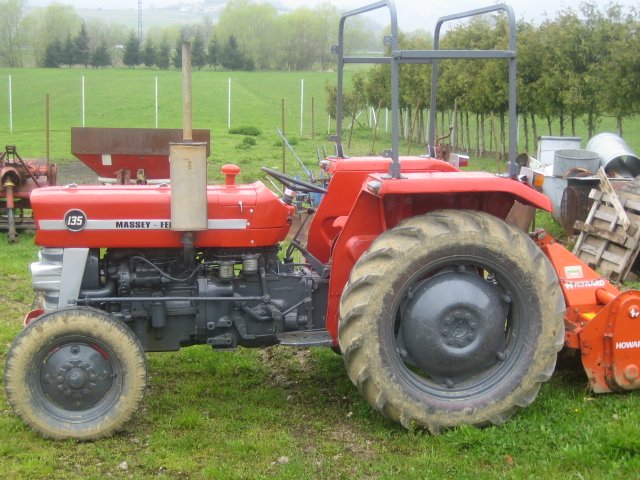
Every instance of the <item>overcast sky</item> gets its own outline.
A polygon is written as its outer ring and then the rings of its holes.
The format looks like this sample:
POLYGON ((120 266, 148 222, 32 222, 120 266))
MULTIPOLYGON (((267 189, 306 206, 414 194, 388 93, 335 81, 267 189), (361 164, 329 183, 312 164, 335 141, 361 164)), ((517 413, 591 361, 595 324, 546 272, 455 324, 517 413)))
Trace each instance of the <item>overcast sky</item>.
MULTIPOLYGON (((402 30, 410 31, 422 28, 431 31, 437 18, 441 16, 495 4, 496 0, 450 0, 446 1, 436 0, 395 0, 398 16, 399 25, 402 30)), ((539 23, 545 19, 545 13, 553 18, 558 11, 566 7, 577 10, 582 0, 507 0, 514 10, 517 19, 522 18, 539 23)), ((130 8, 136 10, 138 5, 138 0, 57 0, 57 3, 69 4, 79 8, 130 8)), ((183 3, 199 3, 198 0, 142 0, 143 9, 149 8, 153 5, 157 7, 162 7, 183 3)), ((292 8, 317 5, 322 0, 271 0, 274 5, 280 4, 292 8)), ((371 3, 376 0, 328 0, 341 9, 350 9, 371 3)), ((616 0, 619 5, 640 7, 640 0, 616 0)), ((28 0, 29 6, 41 6, 51 3, 55 0, 28 0)), ((599 0, 591 0, 595 3, 603 7, 613 2, 599 0)), ((383 17, 378 20, 384 22, 387 17, 383 17)))

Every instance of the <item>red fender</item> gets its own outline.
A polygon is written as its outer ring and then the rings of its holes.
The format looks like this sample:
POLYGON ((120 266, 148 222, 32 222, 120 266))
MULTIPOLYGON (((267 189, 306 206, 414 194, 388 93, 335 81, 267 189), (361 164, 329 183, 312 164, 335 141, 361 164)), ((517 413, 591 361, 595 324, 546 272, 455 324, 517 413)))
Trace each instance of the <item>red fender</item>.
POLYGON ((464 209, 488 212, 500 218, 505 218, 515 201, 549 211, 552 204, 547 197, 520 182, 492 174, 479 172, 424 172, 403 174, 403 179, 390 179, 380 175, 371 175, 365 180, 358 196, 349 214, 335 219, 332 225, 339 232, 331 250, 331 271, 326 326, 333 338, 337 340, 340 297, 353 266, 358 259, 368 248, 372 241, 384 231, 395 226, 403 219, 441 209, 464 209))

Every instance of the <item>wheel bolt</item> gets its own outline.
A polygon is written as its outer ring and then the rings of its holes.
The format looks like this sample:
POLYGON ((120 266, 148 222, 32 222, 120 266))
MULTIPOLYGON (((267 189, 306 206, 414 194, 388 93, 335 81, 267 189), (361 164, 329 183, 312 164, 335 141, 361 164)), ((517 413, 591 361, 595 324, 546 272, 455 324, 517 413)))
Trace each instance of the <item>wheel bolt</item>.
POLYGON ((497 356, 498 360, 503 361, 506 359, 506 353, 502 351, 496 353, 496 358, 497 356))

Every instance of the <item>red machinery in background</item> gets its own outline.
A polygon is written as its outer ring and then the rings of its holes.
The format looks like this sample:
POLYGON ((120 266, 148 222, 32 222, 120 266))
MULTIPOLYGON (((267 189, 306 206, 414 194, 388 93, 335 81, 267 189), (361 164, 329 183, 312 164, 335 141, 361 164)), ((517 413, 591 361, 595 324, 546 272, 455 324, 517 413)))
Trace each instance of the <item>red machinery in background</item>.
POLYGON ((31 192, 35 189, 46 186, 56 186, 57 169, 55 164, 34 160, 23 160, 14 145, 7 145, 4 152, 0 153, 0 201, 5 203, 0 209, 2 216, 0 227, 7 229, 9 242, 16 242, 17 228, 26 229, 34 229, 33 220, 29 213, 24 211, 31 209, 30 198, 31 192))
MULTIPOLYGON (((105 128, 73 127, 71 131, 71 150, 73 155, 85 164, 98 175, 98 179, 101 183, 130 184, 165 183, 169 183, 169 143, 182 141, 182 129, 121 128, 105 128)), ((207 147, 206 155, 209 157, 210 131, 206 129, 194 129, 193 133, 194 141, 206 143, 207 147)))

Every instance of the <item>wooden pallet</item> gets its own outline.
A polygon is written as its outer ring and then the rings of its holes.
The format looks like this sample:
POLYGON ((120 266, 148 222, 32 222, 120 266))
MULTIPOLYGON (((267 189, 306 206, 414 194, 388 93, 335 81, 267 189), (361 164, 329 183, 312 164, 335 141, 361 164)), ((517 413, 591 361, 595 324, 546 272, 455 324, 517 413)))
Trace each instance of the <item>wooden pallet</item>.
POLYGON ((632 278, 631 270, 640 251, 640 185, 636 182, 631 182, 619 189, 617 193, 606 193, 593 189, 588 196, 594 201, 586 221, 576 221, 575 228, 581 232, 573 250, 574 255, 612 281, 618 283, 632 278), (620 218, 613 205, 617 196, 630 221, 629 229, 624 229, 620 218))

